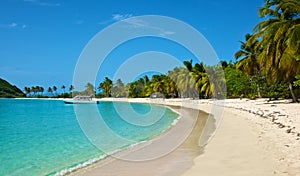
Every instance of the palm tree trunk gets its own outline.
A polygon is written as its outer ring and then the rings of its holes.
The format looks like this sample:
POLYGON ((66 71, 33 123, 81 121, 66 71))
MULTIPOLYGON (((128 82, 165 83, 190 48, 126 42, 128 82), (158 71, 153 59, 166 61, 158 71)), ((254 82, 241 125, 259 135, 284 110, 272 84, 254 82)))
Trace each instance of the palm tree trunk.
POLYGON ((258 97, 261 98, 261 96, 259 84, 257 84, 257 87, 258 97))
POLYGON ((292 97, 294 103, 297 102, 298 102, 298 100, 295 95, 293 90, 293 86, 291 82, 289 82, 289 87, 292 97))

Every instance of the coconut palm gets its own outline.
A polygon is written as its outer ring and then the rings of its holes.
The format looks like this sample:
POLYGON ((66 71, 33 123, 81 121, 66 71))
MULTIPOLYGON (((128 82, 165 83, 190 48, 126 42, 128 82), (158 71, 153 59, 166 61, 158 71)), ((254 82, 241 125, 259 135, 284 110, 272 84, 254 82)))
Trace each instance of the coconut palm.
POLYGON ((207 76, 203 63, 198 64, 198 62, 192 69, 192 75, 194 79, 194 81, 196 85, 195 84, 198 94, 198 96, 199 98, 204 97, 208 97, 205 95, 207 94, 202 91, 201 90, 203 86, 203 80, 205 76, 207 76))
POLYGON ((33 96, 35 97, 38 91, 37 87, 36 86, 32 86, 31 88, 31 92, 35 93, 34 94, 33 96))
POLYGON ((117 79, 115 86, 112 88, 112 93, 111 91, 112 96, 117 97, 125 97, 126 95, 125 88, 124 84, 121 79, 117 79))
POLYGON ((86 87, 85 85, 85 90, 81 93, 84 95, 90 96, 94 96, 96 92, 95 93, 95 88, 93 84, 89 83, 87 83, 86 87))
POLYGON ((195 80, 194 80, 192 72, 191 72, 186 68, 180 68, 178 74, 177 78, 176 79, 176 83, 178 87, 178 90, 181 96, 181 97, 190 98, 194 98, 197 94, 197 92, 195 84, 195 80))
POLYGON ((98 88, 99 92, 100 91, 102 90, 104 95, 107 97, 110 97, 111 96, 111 92, 113 87, 113 83, 112 80, 111 80, 107 77, 105 77, 104 81, 100 83, 99 87, 98 88))
POLYGON ((27 96, 29 96, 31 92, 31 91, 30 87, 25 87, 24 90, 27 96))
POLYGON ((205 94, 208 98, 213 97, 222 98, 225 96, 226 92, 226 83, 222 67, 217 65, 218 66, 215 66, 205 67, 206 72, 202 75, 201 82, 202 86, 200 92, 205 94))
POLYGON ((42 96, 44 92, 44 89, 45 88, 41 87, 40 86, 39 91, 41 94, 42 96))
POLYGON ((47 92, 52 94, 53 96, 53 91, 51 87, 48 87, 47 92))
POLYGON ((236 68, 241 70, 245 73, 248 74, 256 86, 258 97, 261 97, 260 88, 260 78, 262 78, 260 65, 257 58, 260 53, 260 48, 256 48, 259 42, 258 40, 254 40, 250 44, 249 39, 253 36, 249 34, 246 34, 245 38, 245 42, 241 42, 241 49, 237 52, 236 52, 234 56, 237 61, 238 61, 236 64, 236 68))
POLYGON ((65 93, 65 87, 66 89, 65 85, 62 85, 61 89, 63 90, 63 93, 65 93))
POLYGON ((297 0, 267 0, 264 8, 260 9, 260 17, 268 19, 258 24, 254 29, 255 33, 248 41, 248 46, 253 44, 255 41, 259 41, 255 48, 256 51, 261 51, 257 58, 264 72, 270 80, 278 82, 288 82, 290 90, 294 103, 297 99, 293 91, 293 87, 292 85, 296 75, 300 74, 300 63, 299 59, 300 55, 300 8, 300 2, 297 0))
POLYGON ((53 89, 53 93, 54 91, 57 96, 57 87, 55 86, 53 86, 52 91, 53 89))
POLYGON ((131 83, 130 83, 126 86, 128 89, 128 97, 135 98, 140 97, 144 97, 145 95, 145 86, 146 88, 145 80, 142 78, 140 78, 140 79, 131 83))
POLYGON ((252 43, 247 45, 247 41, 252 37, 250 34, 246 34, 245 38, 246 42, 244 42, 240 41, 241 45, 241 49, 237 52, 236 52, 234 56, 237 61, 236 66, 239 69, 243 71, 249 75, 252 76, 259 74, 260 70, 260 67, 258 62, 257 59, 258 54, 259 54, 256 49, 258 42, 257 40, 252 43))
POLYGON ((75 89, 73 85, 70 85, 69 91, 72 93, 74 89, 75 89))

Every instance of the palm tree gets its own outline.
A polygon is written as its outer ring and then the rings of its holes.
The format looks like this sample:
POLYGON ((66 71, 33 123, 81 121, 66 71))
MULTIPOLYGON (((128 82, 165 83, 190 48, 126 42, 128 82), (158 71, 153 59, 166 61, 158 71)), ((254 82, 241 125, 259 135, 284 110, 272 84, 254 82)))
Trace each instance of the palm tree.
POLYGON ((52 94, 53 96, 53 91, 51 87, 48 87, 47 92, 52 94))
POLYGON ((39 95, 41 88, 40 90, 40 86, 36 86, 35 88, 38 95, 39 95))
POLYGON ((183 63, 188 70, 189 71, 191 72, 193 67, 192 64, 192 60, 188 61, 184 61, 183 63))
POLYGON ((213 97, 222 98, 225 96, 226 92, 226 83, 222 67, 217 65, 218 66, 215 66, 205 67, 206 72, 202 75, 201 83, 202 85, 201 90, 200 92, 205 94, 208 98, 213 97))
POLYGON ((34 96, 35 97, 37 92, 37 88, 34 86, 32 86, 30 91, 34 93, 33 97, 34 96))
POLYGON ((57 96, 57 91, 56 93, 57 89, 57 87, 55 86, 53 86, 52 91, 53 89, 53 93, 54 91, 57 96))
POLYGON ((98 88, 99 91, 101 91, 101 89, 106 97, 110 97, 111 95, 111 91, 113 87, 113 83, 112 80, 111 80, 107 77, 105 77, 104 81, 100 83, 99 87, 98 88))
POLYGON ((178 91, 176 84, 169 76, 165 76, 163 80, 164 86, 164 88, 166 93, 165 93, 167 97, 171 97, 173 98, 177 97, 178 91))
POLYGON ((295 80, 295 76, 300 74, 300 63, 299 59, 300 55, 300 8, 300 0, 267 0, 264 8, 260 9, 260 18, 267 18, 266 20, 258 24, 254 29, 255 33, 249 40, 248 45, 252 45, 255 41, 259 41, 255 49, 257 51, 261 51, 258 56, 258 60, 264 72, 270 80, 280 82, 284 82, 288 83, 291 94, 294 102, 298 101, 293 91, 293 81, 295 80))
MULTIPOLYGON (((206 91, 202 90, 203 87, 204 90, 203 86, 205 82, 204 83, 205 77, 209 76, 206 73, 203 63, 198 64, 198 62, 192 69, 192 75, 194 79, 198 93, 198 96, 199 98, 204 97, 208 97, 208 92, 210 95, 209 91, 206 91)), ((209 83, 208 85, 210 86, 209 83)))
POLYGON ((27 96, 29 96, 31 92, 31 91, 30 87, 25 87, 24 90, 27 96))
POLYGON ((43 95, 44 89, 45 88, 41 87, 40 88, 39 93, 40 91, 42 96, 43 95))
POLYGON ((241 45, 241 49, 237 52, 236 52, 234 56, 237 61, 238 61, 236 65, 237 68, 243 71, 249 75, 252 76, 259 74, 260 70, 260 68, 259 64, 257 60, 257 57, 259 53, 255 50, 257 45, 258 45, 258 41, 257 40, 252 43, 247 45, 247 41, 252 37, 250 34, 246 34, 245 38, 246 42, 244 42, 240 41, 241 45))
POLYGON ((194 97, 195 95, 196 90, 195 81, 193 77, 192 72, 191 72, 186 68, 180 68, 179 73, 178 71, 178 76, 176 81, 177 81, 176 83, 178 87, 178 91, 180 92, 181 96, 181 97, 190 98, 194 97))
POLYGON ((75 89, 73 85, 70 85, 69 91, 72 93, 74 89, 75 89))
POLYGON ((121 79, 119 79, 116 81, 116 85, 113 87, 112 92, 111 91, 112 96, 117 97, 125 97, 126 95, 125 88, 124 84, 121 79))
POLYGON ((95 88, 93 84, 89 83, 87 83, 86 87, 85 85, 86 88, 83 92, 84 95, 92 96, 90 95, 94 96, 96 92, 95 93, 95 88))
POLYGON ((242 42, 241 40, 241 49, 237 52, 236 52, 234 56, 237 61, 238 61, 236 64, 236 68, 241 70, 245 73, 249 75, 254 82, 257 88, 257 91, 258 97, 261 97, 260 88, 259 79, 261 76, 261 70, 260 65, 257 58, 260 52, 260 48, 256 48, 258 44, 258 40, 254 40, 253 42, 249 44, 249 39, 253 36, 249 34, 246 34, 245 39, 246 42, 242 42))
POLYGON ((61 88, 63 91, 64 94, 65 92, 65 88, 66 88, 63 84, 61 88))
POLYGON ((202 76, 201 82, 198 83, 202 85, 198 88, 200 88, 200 93, 203 93, 206 99, 207 98, 211 98, 213 95, 213 89, 215 88, 210 85, 209 76, 207 73, 203 73, 205 74, 202 76))

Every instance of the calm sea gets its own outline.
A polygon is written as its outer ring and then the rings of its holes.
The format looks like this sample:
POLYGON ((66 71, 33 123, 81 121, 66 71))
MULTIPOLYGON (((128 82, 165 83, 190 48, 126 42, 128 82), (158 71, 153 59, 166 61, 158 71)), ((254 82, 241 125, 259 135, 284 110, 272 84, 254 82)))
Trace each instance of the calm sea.
MULTIPOLYGON (((85 135, 78 122, 74 109, 74 105, 67 105, 58 100, 37 100, 15 99, 0 99, 0 175, 48 175, 61 174, 80 167, 105 157, 107 152, 114 152, 117 146, 107 146, 107 144, 114 145, 104 141, 106 147, 105 152, 100 150, 91 143, 85 135), (111 147, 112 151, 108 151, 111 147)), ((135 143, 148 140, 169 128, 178 117, 178 114, 161 106, 152 106, 144 104, 114 103, 108 102, 102 102, 96 106, 103 121, 114 133, 135 143), (129 123, 134 120, 138 124, 129 123), (163 112, 162 117, 158 118, 155 116, 159 116, 163 112), (126 116, 124 121, 124 113, 126 116)), ((76 105, 80 112, 89 111, 89 105, 76 105)), ((129 145, 118 145, 118 149, 123 149, 129 145)), ((87 113, 85 118, 89 119, 92 113, 87 113)), ((102 135, 102 133, 97 133, 97 135, 102 135)), ((81 114, 81 118, 85 116, 81 114)))

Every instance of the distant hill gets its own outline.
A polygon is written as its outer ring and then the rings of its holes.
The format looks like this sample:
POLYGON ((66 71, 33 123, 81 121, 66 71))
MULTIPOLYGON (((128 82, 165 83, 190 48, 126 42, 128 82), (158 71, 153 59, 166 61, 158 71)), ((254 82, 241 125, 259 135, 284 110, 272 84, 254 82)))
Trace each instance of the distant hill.
POLYGON ((15 86, 12 85, 5 80, 4 80, 0 78, 0 98, 11 98, 20 97, 24 97, 26 96, 20 89, 15 86))

